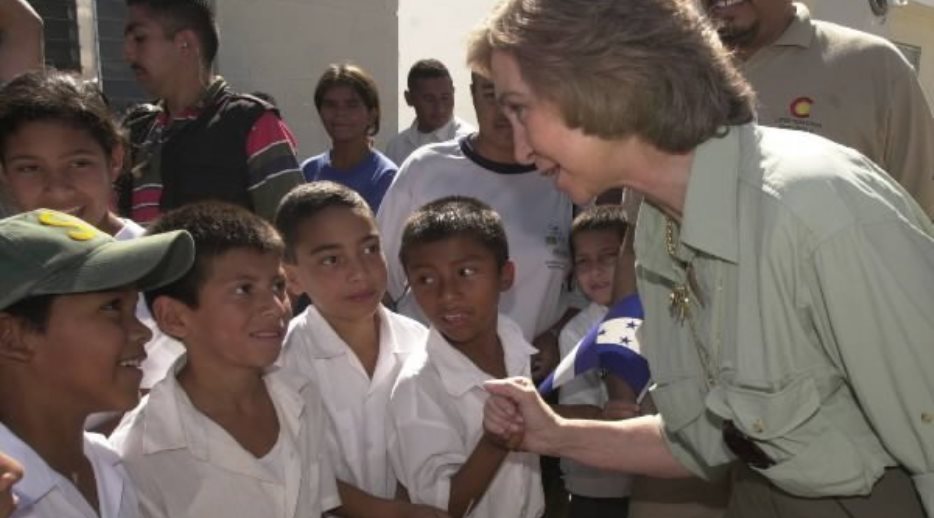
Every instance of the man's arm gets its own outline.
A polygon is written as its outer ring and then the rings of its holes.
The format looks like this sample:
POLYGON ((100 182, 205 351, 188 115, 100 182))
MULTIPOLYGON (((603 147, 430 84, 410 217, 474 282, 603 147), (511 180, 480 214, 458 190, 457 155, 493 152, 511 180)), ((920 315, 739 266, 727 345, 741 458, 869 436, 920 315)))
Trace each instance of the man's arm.
POLYGON ((677 478, 694 476, 670 453, 663 436, 662 423, 660 416, 646 416, 620 421, 569 420, 562 418, 553 412, 541 398, 529 380, 522 377, 486 382, 485 388, 492 394, 484 409, 484 424, 486 431, 504 442, 518 445, 520 449, 546 455, 568 458, 597 468, 664 478, 677 478))
POLYGON ((29 70, 40 68, 44 60, 43 23, 39 16, 26 0, 0 0, 0 84, 5 83, 17 75, 29 70))
POLYGON ((305 182, 297 159, 294 138, 283 121, 273 111, 266 111, 254 124, 247 139, 246 148, 248 159, 248 187, 255 212, 269 221, 273 220, 280 201, 292 188, 305 182))

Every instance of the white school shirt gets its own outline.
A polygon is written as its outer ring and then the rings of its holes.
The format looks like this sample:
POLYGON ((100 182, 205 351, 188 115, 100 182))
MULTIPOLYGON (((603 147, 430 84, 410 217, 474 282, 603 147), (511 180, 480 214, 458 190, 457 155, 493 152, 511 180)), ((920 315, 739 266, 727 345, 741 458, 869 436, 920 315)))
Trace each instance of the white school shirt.
POLYGON ((13 493, 20 502, 11 518, 135 518, 140 516, 136 491, 118 455, 101 434, 84 433, 84 454, 90 462, 95 475, 100 514, 95 511, 72 482, 54 470, 30 447, 5 426, 0 423, 0 450, 18 461, 24 467, 24 477, 13 486, 13 493))
POLYGON ((317 386, 331 423, 328 435, 328 448, 337 478, 375 496, 392 499, 396 493, 397 480, 389 460, 386 427, 387 410, 390 393, 404 361, 412 354, 424 350, 428 332, 426 328, 414 320, 394 313, 381 306, 379 310, 379 354, 372 381, 357 357, 314 306, 309 306, 304 313, 294 318, 291 322, 279 364, 310 378, 317 386))
MULTIPOLYGON (((393 465, 413 502, 430 505, 443 509, 448 509, 451 480, 473 451, 483 434, 483 407, 489 395, 481 384, 493 378, 447 342, 437 330, 431 328, 426 351, 411 357, 401 371, 390 400, 390 452, 393 465)), ((526 452, 512 452, 507 455, 483 496, 473 504, 470 516, 477 518, 539 518, 545 510, 538 455, 526 452)), ((508 376, 530 376, 530 357, 538 351, 524 339, 518 325, 500 314, 498 329, 508 376)))
POLYGON ((525 338, 531 341, 559 320, 571 303, 572 294, 566 289, 566 279, 570 269, 569 235, 573 214, 573 204, 567 196, 555 188, 552 179, 541 175, 535 168, 516 164, 493 163, 476 154, 466 137, 457 140, 425 147, 415 152, 399 171, 384 197, 377 215, 377 219, 388 268, 388 294, 396 301, 399 312, 423 322, 427 322, 411 293, 406 290, 406 277, 398 256, 402 234, 406 221, 413 211, 427 203, 446 196, 457 195, 474 197, 488 204, 501 216, 508 241, 509 255, 516 268, 515 280, 511 289, 501 295, 499 309, 522 327, 525 338))
MULTIPOLYGON (((594 498, 621 498, 629 496, 632 477, 628 475, 612 471, 596 469, 568 459, 561 459, 560 463, 566 488, 570 494, 594 498)), ((602 408, 608 402, 608 393, 596 369, 576 377, 559 388, 559 403, 567 405, 594 405, 602 408)), ((593 302, 566 323, 559 334, 559 346, 561 358, 565 358, 588 332, 604 318, 608 308, 593 302)))
POLYGON ((419 131, 417 119, 413 121, 410 127, 399 133, 390 140, 385 151, 385 155, 398 166, 401 166, 404 162, 414 151, 423 146, 431 144, 443 142, 473 133, 476 129, 471 125, 455 116, 452 116, 451 120, 441 127, 431 132, 424 133, 419 131))
POLYGON ((278 477, 271 474, 268 465, 245 450, 221 427, 195 408, 177 381, 177 375, 187 358, 182 355, 165 378, 155 385, 137 408, 126 416, 111 437, 137 487, 143 516, 173 518, 236 517, 289 518, 319 517, 324 511, 340 506, 335 479, 325 447, 327 420, 319 396, 310 382, 291 373, 275 370, 263 377, 280 421, 280 435, 276 447, 281 460, 278 477))

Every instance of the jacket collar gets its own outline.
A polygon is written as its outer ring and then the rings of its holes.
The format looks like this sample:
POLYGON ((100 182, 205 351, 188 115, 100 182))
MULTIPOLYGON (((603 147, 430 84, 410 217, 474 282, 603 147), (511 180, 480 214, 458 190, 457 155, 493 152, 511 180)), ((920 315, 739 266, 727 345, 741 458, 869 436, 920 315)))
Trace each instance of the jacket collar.
MULTIPOLYGON (((432 327, 429 333, 427 352, 429 360, 438 369, 442 383, 449 394, 454 397, 462 396, 475 387, 482 387, 484 382, 493 379, 489 374, 481 370, 465 355, 448 342, 436 328, 432 327)), ((498 317, 497 331, 502 345, 507 373, 510 376, 528 376, 530 372, 530 357, 539 351, 527 341, 518 325, 501 313, 498 317)))

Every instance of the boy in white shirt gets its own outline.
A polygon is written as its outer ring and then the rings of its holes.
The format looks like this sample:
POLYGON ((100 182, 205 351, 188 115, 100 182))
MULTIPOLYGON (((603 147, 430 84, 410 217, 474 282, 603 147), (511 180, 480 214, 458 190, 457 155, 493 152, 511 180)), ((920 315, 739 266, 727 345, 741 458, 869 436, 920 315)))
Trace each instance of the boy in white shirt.
POLYGON ((508 246, 500 217, 490 207, 472 198, 448 197, 427 204, 412 215, 403 231, 400 258, 416 299, 432 324, 425 353, 411 357, 401 372, 390 401, 390 434, 392 461, 413 501, 426 503, 447 509, 451 516, 538 518, 545 512, 538 456, 522 452, 512 452, 483 431, 482 409, 488 395, 481 385, 489 379, 530 375, 530 357, 537 352, 514 322, 498 314, 499 294, 511 288, 515 268, 508 258, 508 246))
POLYGON ((316 516, 340 504, 325 444, 327 421, 318 393, 306 379, 270 367, 278 358, 290 314, 281 262, 283 244, 272 225, 240 207, 218 203, 200 203, 182 207, 163 216, 149 231, 156 234, 177 229, 188 230, 197 245, 193 270, 177 281, 144 295, 161 330, 184 344, 186 352, 136 409, 126 415, 112 438, 137 486, 144 517, 219 517, 224 516, 286 518, 316 516))
POLYGON ((0 220, 0 450, 21 462, 26 474, 13 486, 18 518, 133 518, 139 516, 137 494, 119 458, 102 435, 84 432, 84 423, 90 413, 128 410, 137 404, 144 345, 151 333, 134 317, 139 288, 152 289, 179 278, 191 267, 195 248, 189 235, 179 232, 120 242, 74 216, 41 208, 0 220))
POLYGON ((354 190, 330 181, 316 181, 297 187, 281 200, 274 222, 285 241, 285 270, 293 293, 306 293, 313 304, 291 322, 279 364, 311 379, 317 386, 332 425, 328 432, 328 448, 337 478, 342 505, 335 513, 350 517, 428 517, 441 515, 440 510, 410 503, 403 498, 389 460, 385 425, 389 395, 403 362, 412 354, 423 349, 428 330, 415 321, 387 310, 381 303, 386 290, 386 266, 374 217, 366 201, 354 190))
MULTIPOLYGON (((583 337, 603 318, 612 299, 617 258, 627 226, 623 208, 617 205, 599 205, 587 209, 576 217, 572 223, 570 242, 575 280, 590 304, 567 323, 559 334, 559 347, 562 359, 568 355, 583 337)), ((625 518, 628 512, 628 497, 630 493, 631 477, 623 474, 596 469, 562 458, 561 465, 566 489, 571 496, 568 512, 568 518, 625 518)), ((563 416, 596 419, 612 419, 632 416, 615 412, 613 400, 635 403, 634 395, 625 383, 610 376, 602 378, 599 372, 591 371, 569 381, 560 387, 557 411, 563 416)))

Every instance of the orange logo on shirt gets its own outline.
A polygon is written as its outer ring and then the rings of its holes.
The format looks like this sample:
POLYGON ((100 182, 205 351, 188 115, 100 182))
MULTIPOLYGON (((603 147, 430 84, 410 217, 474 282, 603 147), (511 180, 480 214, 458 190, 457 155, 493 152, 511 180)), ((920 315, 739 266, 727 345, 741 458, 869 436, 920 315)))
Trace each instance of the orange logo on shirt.
POLYGON ((809 118, 811 113, 813 103, 814 103, 813 99, 806 97, 799 97, 792 101, 790 105, 790 111, 793 116, 799 118, 809 118))

